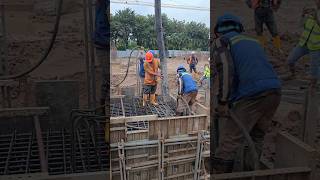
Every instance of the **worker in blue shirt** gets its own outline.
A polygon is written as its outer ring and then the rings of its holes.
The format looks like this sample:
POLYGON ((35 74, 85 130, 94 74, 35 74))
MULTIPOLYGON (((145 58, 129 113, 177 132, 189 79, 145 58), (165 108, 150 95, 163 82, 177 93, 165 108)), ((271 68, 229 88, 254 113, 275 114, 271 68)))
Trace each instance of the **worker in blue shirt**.
POLYGON ((235 155, 237 150, 244 143, 244 136, 242 132, 235 122, 229 117, 228 112, 232 111, 238 118, 250 133, 251 137, 256 145, 257 151, 259 158, 261 154, 264 136, 271 125, 271 121, 280 102, 281 94, 280 90, 281 85, 279 80, 263 49, 255 39, 242 34, 244 29, 239 18, 231 14, 226 14, 218 18, 214 31, 217 37, 215 51, 215 58, 217 65, 219 88, 218 104, 217 113, 228 119, 220 131, 219 144, 211 159, 210 165, 211 173, 225 173, 232 172, 235 155))
POLYGON ((196 82, 190 74, 185 71, 187 71, 185 67, 183 65, 179 65, 177 69, 177 76, 176 74, 177 80, 178 90, 177 107, 176 111, 177 115, 178 115, 182 116, 188 108, 187 106, 189 106, 189 110, 191 110, 192 112, 193 106, 193 105, 196 101, 196 99, 198 91, 197 83, 196 82))

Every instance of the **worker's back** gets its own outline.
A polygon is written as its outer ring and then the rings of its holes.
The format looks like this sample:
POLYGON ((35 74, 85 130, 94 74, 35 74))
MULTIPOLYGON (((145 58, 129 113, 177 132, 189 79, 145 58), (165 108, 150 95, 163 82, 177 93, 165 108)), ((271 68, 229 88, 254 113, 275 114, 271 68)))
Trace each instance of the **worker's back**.
POLYGON ((266 54, 262 48, 255 39, 245 36, 235 32, 231 32, 223 35, 222 40, 230 42, 230 51, 233 59, 234 73, 233 91, 231 95, 231 100, 237 100, 243 97, 251 96, 269 89, 277 89, 281 87, 280 82, 272 66, 268 61, 266 54))
POLYGON ((179 75, 183 82, 182 92, 184 93, 188 93, 197 91, 198 89, 197 85, 195 81, 189 73, 185 72, 181 72, 180 74, 179 72, 179 75))

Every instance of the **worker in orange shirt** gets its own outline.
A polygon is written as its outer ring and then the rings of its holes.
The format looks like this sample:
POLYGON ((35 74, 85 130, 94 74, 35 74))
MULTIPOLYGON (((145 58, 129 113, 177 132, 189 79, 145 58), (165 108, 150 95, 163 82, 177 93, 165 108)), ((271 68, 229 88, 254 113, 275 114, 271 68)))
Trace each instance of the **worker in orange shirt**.
POLYGON ((146 53, 144 67, 145 72, 144 85, 143 104, 143 106, 145 106, 148 99, 148 96, 150 96, 150 101, 152 105, 156 106, 159 104, 156 102, 156 98, 155 94, 157 87, 157 79, 158 77, 162 78, 163 77, 158 71, 158 70, 160 67, 160 62, 159 60, 154 58, 153 54, 150 51, 146 53))

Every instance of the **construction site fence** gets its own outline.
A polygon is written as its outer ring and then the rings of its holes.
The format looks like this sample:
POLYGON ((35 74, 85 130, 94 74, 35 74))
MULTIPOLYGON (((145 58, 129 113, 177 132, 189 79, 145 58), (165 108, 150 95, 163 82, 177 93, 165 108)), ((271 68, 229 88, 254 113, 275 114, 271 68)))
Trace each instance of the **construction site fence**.
MULTIPOLYGON (((190 55, 193 51, 176 50, 167 50, 166 53, 166 57, 182 57, 190 55)), ((122 58, 126 58, 130 57, 130 54, 132 50, 128 49, 129 50, 121 51, 113 51, 112 53, 112 57, 122 58)), ((209 56, 209 51, 194 51, 198 56, 209 56)), ((136 57, 138 56, 140 51, 138 50, 132 52, 132 57, 136 57)), ((159 51, 158 50, 154 50, 155 52, 155 54, 159 55, 159 51)))

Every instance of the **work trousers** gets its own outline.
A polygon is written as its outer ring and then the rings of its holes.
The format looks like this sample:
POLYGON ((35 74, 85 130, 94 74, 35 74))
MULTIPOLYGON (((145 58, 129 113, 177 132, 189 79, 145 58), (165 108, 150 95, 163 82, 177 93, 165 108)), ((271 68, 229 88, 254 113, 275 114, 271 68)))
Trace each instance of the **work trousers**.
POLYGON ((254 12, 255 24, 255 29, 258 36, 262 36, 263 34, 263 24, 266 24, 267 27, 273 38, 274 37, 278 35, 277 26, 275 21, 274 14, 272 8, 259 7, 257 8, 256 8, 254 12))
POLYGON ((157 85, 144 85, 144 94, 155 94, 157 87, 157 85))
POLYGON ((203 76, 202 76, 200 80, 200 82, 203 82, 201 83, 205 82, 205 83, 209 89, 210 87, 210 78, 203 76))
MULTIPOLYGON (((238 118, 246 128, 255 144, 259 156, 261 155, 264 137, 267 132, 271 126, 272 122, 272 118, 275 113, 278 106, 280 102, 281 94, 279 90, 270 90, 253 97, 247 98, 240 100, 233 105, 232 109, 235 113, 238 118)), ((214 155, 215 158, 219 158, 225 160, 234 160, 236 154, 239 147, 243 144, 245 139, 243 133, 237 125, 232 119, 228 118, 223 124, 220 128, 221 135, 220 133, 219 145, 214 155)))
POLYGON ((190 72, 191 74, 194 70, 195 73, 197 73, 196 69, 196 65, 195 64, 191 64, 189 66, 190 72))
POLYGON ((196 91, 197 92, 192 92, 183 94, 182 97, 186 101, 185 103, 182 99, 178 99, 177 102, 177 110, 175 110, 179 113, 183 113, 187 108, 188 105, 191 110, 193 105, 196 101, 196 97, 198 92, 196 91))
POLYGON ((309 54, 310 58, 310 74, 313 78, 318 79, 320 78, 320 50, 315 51, 311 51, 305 46, 303 46, 297 45, 290 53, 288 57, 288 63, 291 65, 295 64, 300 58, 308 54, 309 54))

